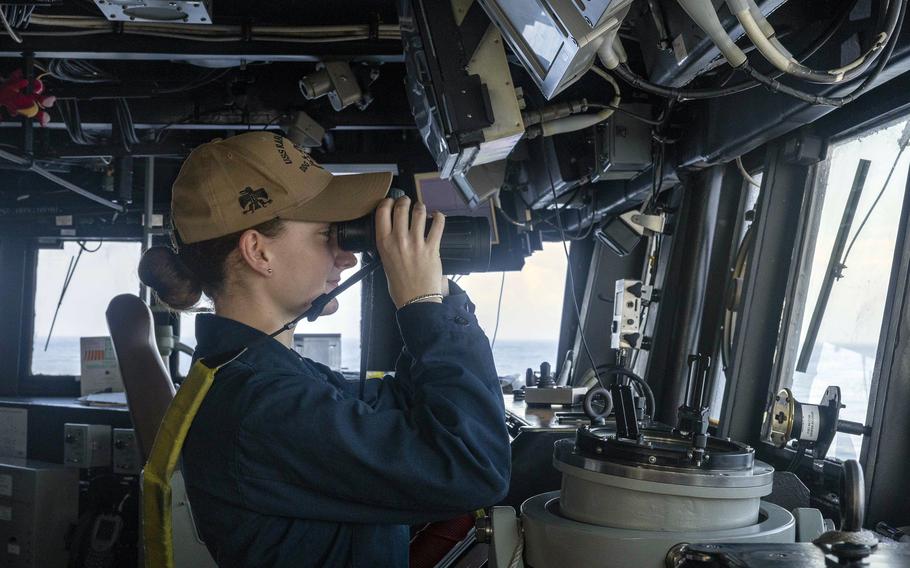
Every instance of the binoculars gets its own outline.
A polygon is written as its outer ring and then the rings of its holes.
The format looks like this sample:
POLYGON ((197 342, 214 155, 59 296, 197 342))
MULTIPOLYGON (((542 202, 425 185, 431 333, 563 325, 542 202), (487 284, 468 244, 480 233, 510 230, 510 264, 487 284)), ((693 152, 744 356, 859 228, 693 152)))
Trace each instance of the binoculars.
MULTIPOLYGON (((489 268, 491 252, 491 232, 488 219, 484 217, 452 216, 445 219, 445 226, 440 245, 440 254, 444 274, 464 274, 472 272, 485 271, 489 268)), ((340 248, 352 252, 370 252, 376 250, 375 235, 375 216, 371 214, 354 220, 337 223, 337 241, 340 248)), ((428 219, 426 230, 429 231, 432 221, 428 219)))

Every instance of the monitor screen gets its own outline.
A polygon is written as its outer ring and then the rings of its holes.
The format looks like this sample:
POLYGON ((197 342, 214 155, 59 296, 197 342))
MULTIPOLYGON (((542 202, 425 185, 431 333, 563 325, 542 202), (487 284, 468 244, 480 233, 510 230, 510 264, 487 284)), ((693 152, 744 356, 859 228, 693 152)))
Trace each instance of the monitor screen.
POLYGON ((565 39, 554 20, 542 5, 537 0, 501 1, 500 6, 513 28, 521 37, 535 57, 542 70, 541 75, 545 75, 552 65, 565 39))

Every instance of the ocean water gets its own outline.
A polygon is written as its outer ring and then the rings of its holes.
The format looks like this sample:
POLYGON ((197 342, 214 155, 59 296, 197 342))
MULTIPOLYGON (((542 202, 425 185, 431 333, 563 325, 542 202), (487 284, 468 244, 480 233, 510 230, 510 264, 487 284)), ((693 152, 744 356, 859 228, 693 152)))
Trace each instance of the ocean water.
MULTIPOLYGON (((523 375, 526 368, 531 367, 537 370, 541 362, 548 361, 555 369, 556 361, 557 341, 523 340, 500 340, 496 342, 493 351, 498 375, 503 376, 518 374, 523 375)), ((59 375, 71 375, 76 376, 80 374, 79 337, 53 337, 47 351, 44 351, 44 337, 36 341, 33 349, 32 370, 33 374, 59 375)), ((355 339, 342 339, 342 370, 358 372, 360 363, 360 348, 359 341, 355 339)), ((188 358, 182 358, 181 368, 184 373, 188 370, 188 358)), ((195 345, 195 341, 189 341, 191 346, 195 345)))

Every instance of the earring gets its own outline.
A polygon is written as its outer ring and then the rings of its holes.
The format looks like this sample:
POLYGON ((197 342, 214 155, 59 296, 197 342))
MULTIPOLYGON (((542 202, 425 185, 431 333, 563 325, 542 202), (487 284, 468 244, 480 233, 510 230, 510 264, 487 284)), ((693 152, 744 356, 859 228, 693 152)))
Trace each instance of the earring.
POLYGON ((268 269, 267 267, 267 272, 270 274, 274 273, 273 272, 273 270, 270 266, 268 269))

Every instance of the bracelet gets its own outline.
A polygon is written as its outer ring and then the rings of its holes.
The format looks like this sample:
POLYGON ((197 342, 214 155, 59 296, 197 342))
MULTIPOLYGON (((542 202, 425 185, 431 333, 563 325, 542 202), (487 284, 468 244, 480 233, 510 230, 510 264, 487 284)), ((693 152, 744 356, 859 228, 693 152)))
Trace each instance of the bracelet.
POLYGON ((424 294, 411 299, 405 303, 402 307, 410 305, 414 303, 422 302, 427 300, 437 298, 441 300, 443 299, 443 295, 440 293, 432 293, 428 294, 424 294))

